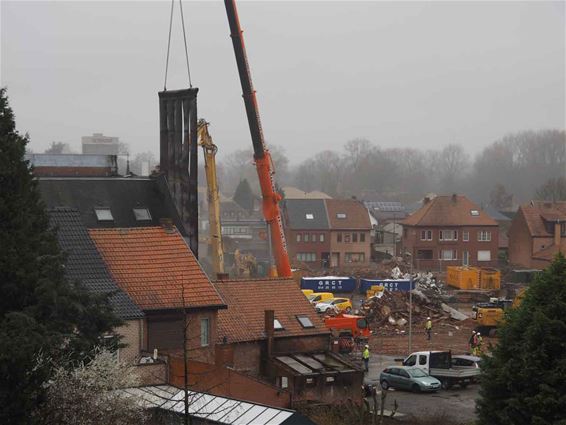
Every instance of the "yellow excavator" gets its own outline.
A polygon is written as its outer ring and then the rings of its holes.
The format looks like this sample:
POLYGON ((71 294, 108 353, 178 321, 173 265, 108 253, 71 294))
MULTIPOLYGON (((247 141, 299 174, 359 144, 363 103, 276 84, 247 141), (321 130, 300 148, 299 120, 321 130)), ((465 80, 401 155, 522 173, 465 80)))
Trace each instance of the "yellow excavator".
POLYGON ((224 255, 222 241, 220 214, 220 205, 215 156, 218 149, 209 133, 208 129, 209 123, 203 119, 199 119, 197 128, 198 136, 198 143, 203 149, 207 182, 207 190, 209 221, 209 237, 212 253, 212 259, 214 272, 217 278, 219 274, 224 274, 224 255))
POLYGON ((479 303, 473 306, 473 312, 472 317, 476 323, 476 331, 480 332, 482 335, 497 336, 497 327, 505 320, 505 312, 512 308, 516 308, 520 305, 525 294, 526 288, 524 288, 519 291, 514 300, 500 299, 495 298, 485 303, 479 303))

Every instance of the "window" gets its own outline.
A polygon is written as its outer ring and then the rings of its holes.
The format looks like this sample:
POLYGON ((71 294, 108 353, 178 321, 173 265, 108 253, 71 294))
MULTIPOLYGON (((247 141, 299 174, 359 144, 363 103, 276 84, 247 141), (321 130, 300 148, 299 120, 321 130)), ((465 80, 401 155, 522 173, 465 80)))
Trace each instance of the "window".
POLYGON ((346 219, 346 217, 347 217, 345 213, 337 213, 336 216, 337 219, 346 219))
POLYGON ((296 256, 298 261, 307 262, 312 262, 316 261, 316 253, 297 253, 297 255, 296 256))
POLYGON ((314 214, 308 213, 305 216, 305 218, 308 220, 314 220, 314 214))
POLYGON ((146 208, 134 208, 133 210, 135 217, 137 221, 147 221, 151 220, 151 216, 149 210, 146 208))
POLYGON ((365 253, 348 253, 348 251, 345 255, 345 262, 348 263, 357 263, 364 262, 365 260, 365 253))
POLYGON ((491 232, 489 231, 479 231, 478 234, 478 241, 491 241, 491 232))
POLYGON ((107 222, 114 221, 111 211, 109 208, 95 208, 94 210, 98 221, 105 222, 103 221, 107 222))
POLYGON ((342 235, 343 234, 339 233, 337 235, 337 242, 341 243, 342 241, 342 235))
POLYGON ((478 210, 470 210, 470 214, 473 216, 478 216, 480 215, 478 210))
POLYGON ((478 253, 478 261, 491 261, 491 251, 489 250, 479 250, 478 253))
POLYGON ((274 329, 275 331, 279 331, 284 330, 284 328, 278 319, 274 319, 274 329))
POLYGON ((312 235, 311 233, 311 242, 316 242, 317 240, 317 235, 313 233, 312 235))
POLYGON ((297 319, 303 328, 314 328, 314 326, 312 322, 309 317, 305 316, 296 316, 297 319))
POLYGON ((312 377, 310 378, 306 378, 305 382, 307 386, 314 386, 316 385, 316 381, 314 377, 313 379, 312 377))
POLYGON ((326 380, 325 380, 327 384, 332 384, 335 380, 336 379, 332 376, 326 377, 326 380))
POLYGON ((416 355, 412 355, 402 364, 405 366, 415 366, 417 358, 417 356, 416 355))
POLYGON ((468 266, 469 265, 469 261, 470 257, 469 251, 463 251, 463 260, 462 262, 464 266, 468 266))
POLYGON ((358 239, 358 235, 357 233, 353 233, 352 236, 352 242, 357 243, 358 239))
POLYGON ((301 242, 302 238, 302 235, 299 233, 297 233, 296 236, 296 242, 301 242))
POLYGON ((360 242, 365 242, 365 233, 360 233, 360 242))
POLYGON ((319 242, 324 242, 325 238, 323 237, 326 235, 322 234, 319 234, 319 242))
POLYGON ((458 239, 458 232, 455 230, 440 230, 439 235, 439 240, 448 241, 454 241, 458 239))
POLYGON ((425 355, 419 355, 419 365, 426 365, 427 361, 427 356, 425 355))
POLYGON ((351 241, 351 234, 349 233, 345 233, 344 236, 344 242, 346 243, 350 243, 351 241))
POLYGON ((202 318, 201 321, 201 332, 200 336, 201 342, 201 346, 208 346, 209 344, 209 319, 207 318, 202 318))
POLYGON ((441 259, 444 260, 453 260, 457 259, 457 251, 455 250, 442 250, 441 253, 441 259))
POLYGON ((432 260, 433 258, 433 250, 417 250, 417 259, 426 260, 432 260))
POLYGON ((468 240, 469 242, 469 231, 463 231, 463 241, 467 242, 468 240))
POLYGON ((421 233, 421 240, 431 241, 432 239, 432 230, 422 230, 421 233))
POLYGON ((250 235, 250 230, 248 227, 240 226, 222 226, 221 231, 223 235, 230 235, 234 236, 243 235, 250 235))
POLYGON ((286 377, 280 377, 280 386, 283 390, 284 389, 288 388, 288 378, 286 377))
POLYGON ((304 236, 304 242, 309 242, 310 240, 310 235, 307 233, 305 233, 304 236))

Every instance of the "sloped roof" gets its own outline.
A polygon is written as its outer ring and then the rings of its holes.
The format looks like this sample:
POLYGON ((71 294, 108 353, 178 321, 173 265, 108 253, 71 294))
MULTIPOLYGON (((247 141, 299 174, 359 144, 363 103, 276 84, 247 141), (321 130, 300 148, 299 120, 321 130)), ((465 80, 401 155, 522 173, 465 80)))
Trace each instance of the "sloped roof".
POLYGON ((525 218, 531 236, 550 236, 546 229, 543 218, 549 221, 554 221, 558 220, 562 221, 566 221, 566 202, 564 201, 558 202, 532 201, 519 207, 519 212, 522 212, 525 218))
POLYGON ((566 241, 564 241, 560 246, 556 245, 552 245, 537 252, 532 255, 533 259, 543 260, 551 262, 558 253, 559 252, 566 253, 566 241))
POLYGON ((401 224, 411 226, 497 226, 497 222, 478 206, 464 195, 448 195, 446 196, 438 196, 427 202, 418 210, 402 221, 401 224), (471 211, 477 211, 478 215, 472 215, 471 211))
POLYGON ((176 228, 168 229, 161 227, 140 227, 142 228, 98 229, 90 229, 89 232, 116 282, 144 311, 179 308, 184 307, 188 308, 203 307, 223 307, 224 303, 200 266, 193 254, 176 228))
POLYGON ((295 187, 290 186, 286 186, 282 188, 285 195, 285 199, 331 199, 331 196, 325 193, 320 191, 316 191, 306 192, 299 189, 295 187))
POLYGON ((225 310, 220 310, 218 314, 218 339, 219 343, 226 336, 229 343, 261 340, 265 338, 264 326, 265 322, 265 310, 274 310, 275 319, 279 320, 284 329, 275 331, 275 337, 302 336, 325 334, 329 333, 323 322, 294 281, 290 279, 254 279, 252 280, 242 280, 215 282, 216 287, 229 307, 225 310), (299 322, 297 316, 307 316, 315 327, 309 328, 303 328, 299 322))
POLYGON ((371 230, 371 225, 368 211, 361 201, 354 200, 328 199, 324 201, 326 205, 331 228, 334 229, 364 229, 371 230), (337 218, 343 214, 345 214, 345 218, 337 218))
POLYGON ((65 207, 76 208, 79 212, 83 222, 87 228, 114 228, 155 226, 160 224, 160 219, 164 218, 171 219, 183 235, 187 235, 172 199, 163 176, 155 178, 93 177, 51 177, 39 178, 39 187, 42 198, 48 208, 65 207), (113 221, 98 222, 95 212, 95 207, 110 208, 113 217, 113 221), (144 221, 137 221, 133 211, 134 208, 148 208, 152 220, 144 221))
POLYGON ((66 254, 65 272, 68 279, 80 281, 87 290, 93 293, 111 293, 110 302, 116 315, 125 320, 144 317, 143 313, 127 294, 121 290, 108 271, 105 264, 81 219, 80 214, 76 209, 66 208, 49 209, 50 223, 57 228, 57 236, 60 247, 66 254))
POLYGON ((283 203, 283 213, 287 227, 291 229, 310 230, 320 230, 329 229, 329 224, 327 212, 325 207, 324 200, 320 199, 285 199, 283 203))

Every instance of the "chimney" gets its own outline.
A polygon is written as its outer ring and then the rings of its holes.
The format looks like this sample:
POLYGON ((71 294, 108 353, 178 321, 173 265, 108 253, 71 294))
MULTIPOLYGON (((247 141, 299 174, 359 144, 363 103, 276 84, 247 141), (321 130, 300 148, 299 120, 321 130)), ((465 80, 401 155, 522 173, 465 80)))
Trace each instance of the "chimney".
POLYGON ((268 362, 271 357, 273 348, 274 326, 274 310, 265 310, 265 333, 267 340, 267 348, 266 352, 268 362))
POLYGON ((234 356, 233 345, 227 343, 227 338, 224 336, 222 344, 216 344, 215 349, 215 365, 218 367, 225 367, 223 366, 233 367, 234 360, 234 356))
POLYGON ((431 200, 427 195, 425 198, 424 196, 423 203, 424 204, 428 204, 431 200))
POLYGON ((561 239, 561 225, 560 220, 556 220, 556 221, 554 225, 554 245, 560 247, 561 239))
POLYGON ((229 280, 229 274, 227 273, 217 273, 217 277, 216 277, 218 281, 225 281, 229 280))
POLYGON ((159 221, 161 226, 162 226, 166 233, 174 233, 175 229, 172 219, 168 218, 161 218, 159 221))
POLYGON ((451 198, 453 203, 457 203, 457 194, 453 193, 451 198))

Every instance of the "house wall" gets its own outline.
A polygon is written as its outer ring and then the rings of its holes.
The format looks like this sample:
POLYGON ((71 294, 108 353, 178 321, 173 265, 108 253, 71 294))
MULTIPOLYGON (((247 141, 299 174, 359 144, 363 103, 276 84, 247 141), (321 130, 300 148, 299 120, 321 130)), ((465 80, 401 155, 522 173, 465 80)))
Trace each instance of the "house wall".
POLYGON ((259 375, 261 367, 261 357, 262 347, 260 341, 255 342, 239 343, 232 344, 234 355, 233 365, 234 369, 255 375, 259 375))
POLYGON ((366 266, 369 264, 371 253, 371 240, 370 229, 365 230, 361 230, 333 230, 331 233, 331 253, 339 255, 338 267, 349 267, 366 266), (346 257, 348 253, 363 253, 364 258, 363 261, 357 262, 349 262, 346 257), (357 242, 353 242, 353 233, 357 234, 357 242), (360 235, 364 234, 364 242, 360 242, 360 235), (341 234, 341 242, 339 242, 340 236, 341 234))
POLYGON ((509 252, 509 263, 511 264, 529 268, 533 267, 532 262, 533 246, 533 242, 524 216, 521 210, 518 211, 513 220, 508 233, 509 241, 508 254, 509 252))
POLYGON ((468 265, 482 267, 496 267, 498 264, 498 243, 499 233, 498 226, 444 226, 440 227, 426 226, 404 226, 402 243, 403 249, 411 253, 414 267, 418 270, 443 270, 448 266, 456 266, 464 264, 464 252, 469 252, 469 260, 468 265), (457 240, 453 241, 440 240, 440 230, 456 230, 458 233, 457 240), (453 250, 456 254, 456 258, 451 260, 441 259, 442 250, 453 250), (478 234, 482 231, 487 231, 491 232, 491 241, 478 241, 478 234), (490 251, 490 261, 478 261, 478 251, 490 251), (421 231, 432 231, 432 240, 421 240, 421 231), (425 259, 418 252, 422 250, 432 251, 432 259, 425 259), (468 232, 469 236, 468 242, 463 240, 464 232, 468 232))
MULTIPOLYGON (((187 319, 189 323, 187 338, 187 347, 191 359, 198 360, 207 363, 214 363, 214 343, 217 338, 217 310, 204 310, 197 312, 191 312, 187 314, 187 319), (209 332, 208 345, 201 346, 201 318, 209 318, 209 332)), ((148 313, 147 324, 148 344, 147 348, 151 353, 155 347, 160 351, 173 352, 182 349, 183 343, 183 332, 184 320, 181 316, 182 312, 173 312, 169 313, 153 314, 148 313)))
POLYGON ((115 329, 115 332, 122 337, 120 342, 126 346, 119 349, 118 356, 120 360, 128 363, 132 363, 139 357, 140 351, 143 347, 143 319, 136 320, 128 320, 121 326, 115 329))
POLYGON ((320 335, 304 337, 298 337, 276 338, 274 339, 273 350, 274 355, 287 353, 308 352, 324 351, 329 350, 329 334, 325 335, 320 335))
MULTIPOLYGON (((290 230, 288 229, 286 233, 286 237, 289 254, 292 260, 294 260, 306 262, 314 267, 324 267, 325 265, 322 261, 323 258, 322 253, 330 253, 330 232, 323 230, 302 230, 296 229, 290 230), (298 260, 297 255, 299 253, 315 253, 315 260, 311 262, 310 261, 298 260), (304 241, 304 234, 309 234, 309 242, 304 241), (323 235, 324 241, 320 243, 320 235, 323 235), (301 242, 297 241, 297 235, 300 235, 301 242), (312 242, 313 235, 315 236, 317 242, 312 242)), ((327 267, 330 264, 326 264, 327 267)))

